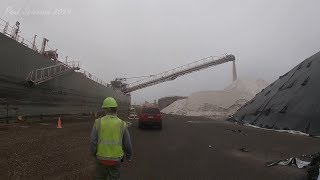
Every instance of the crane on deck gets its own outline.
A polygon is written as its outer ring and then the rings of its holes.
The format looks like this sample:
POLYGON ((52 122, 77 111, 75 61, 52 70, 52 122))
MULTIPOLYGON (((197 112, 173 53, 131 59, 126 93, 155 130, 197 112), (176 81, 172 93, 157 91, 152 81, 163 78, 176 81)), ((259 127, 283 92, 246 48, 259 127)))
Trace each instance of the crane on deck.
POLYGON ((113 81, 111 82, 111 86, 115 88, 118 88, 125 93, 130 93, 134 91, 155 85, 161 83, 174 80, 179 77, 188 74, 208 68, 214 66, 229 62, 233 62, 233 80, 236 80, 237 76, 236 74, 235 63, 235 56, 231 54, 218 58, 212 56, 181 66, 161 73, 152 75, 135 77, 125 78, 117 78, 113 81), (142 79, 129 84, 125 83, 129 79, 136 79, 138 78, 142 78, 142 79))

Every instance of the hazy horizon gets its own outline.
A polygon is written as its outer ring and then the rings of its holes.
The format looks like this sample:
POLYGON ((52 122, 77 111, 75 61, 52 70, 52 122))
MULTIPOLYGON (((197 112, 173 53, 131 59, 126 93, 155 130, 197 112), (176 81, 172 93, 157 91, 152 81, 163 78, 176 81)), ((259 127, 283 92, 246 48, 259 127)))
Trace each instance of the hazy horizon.
MULTIPOLYGON (((36 33, 40 42, 42 37, 48 38, 50 47, 58 49, 60 59, 64 60, 65 56, 80 60, 83 68, 107 82, 117 77, 133 77, 158 73, 210 56, 219 56, 226 53, 235 55, 236 59, 238 78, 253 79, 259 78, 272 82, 302 61, 320 50, 320 26, 317 22, 320 18, 318 11, 320 1, 313 0, 307 1, 290 0, 274 1, 250 0, 239 1, 231 0, 199 0, 153 1, 141 0, 133 1, 78 1, 19 0, 4 0, 0 9, 0 18, 10 21, 12 26, 18 20, 21 24, 21 34, 30 41, 36 33)), ((232 63, 228 63, 181 77, 175 80, 140 90, 132 93, 133 104, 147 101, 151 102, 165 96, 178 95, 185 96, 197 91, 222 89, 232 82, 232 63)))

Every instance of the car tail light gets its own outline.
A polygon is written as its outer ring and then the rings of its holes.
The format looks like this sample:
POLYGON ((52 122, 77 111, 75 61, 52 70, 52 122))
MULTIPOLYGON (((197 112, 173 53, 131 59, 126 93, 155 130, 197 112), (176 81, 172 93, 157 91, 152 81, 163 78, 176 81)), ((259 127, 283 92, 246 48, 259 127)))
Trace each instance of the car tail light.
POLYGON ((141 113, 140 115, 140 119, 145 119, 146 117, 146 115, 141 113))

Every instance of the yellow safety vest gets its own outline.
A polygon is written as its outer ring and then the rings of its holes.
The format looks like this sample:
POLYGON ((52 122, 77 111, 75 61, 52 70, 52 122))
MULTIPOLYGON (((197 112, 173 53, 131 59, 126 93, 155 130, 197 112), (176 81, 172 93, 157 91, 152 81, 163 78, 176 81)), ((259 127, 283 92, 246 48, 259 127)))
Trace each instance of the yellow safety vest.
POLYGON ((116 116, 111 115, 107 115, 101 118, 100 118, 95 121, 95 127, 98 133, 97 153, 96 154, 97 158, 101 160, 114 160, 118 161, 121 160, 124 155, 124 153, 122 147, 122 141, 124 132, 127 124, 116 116))

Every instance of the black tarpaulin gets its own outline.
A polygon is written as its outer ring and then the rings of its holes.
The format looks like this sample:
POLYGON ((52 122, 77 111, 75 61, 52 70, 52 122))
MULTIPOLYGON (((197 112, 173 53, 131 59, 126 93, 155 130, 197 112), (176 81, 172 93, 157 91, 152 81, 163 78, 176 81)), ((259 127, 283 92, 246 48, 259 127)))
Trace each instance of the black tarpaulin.
POLYGON ((318 53, 310 57, 286 73, 255 96, 255 97, 236 112, 230 120, 245 123, 249 123, 256 126, 272 129, 291 130, 297 130, 308 134, 317 136, 320 135, 320 51, 318 53))

